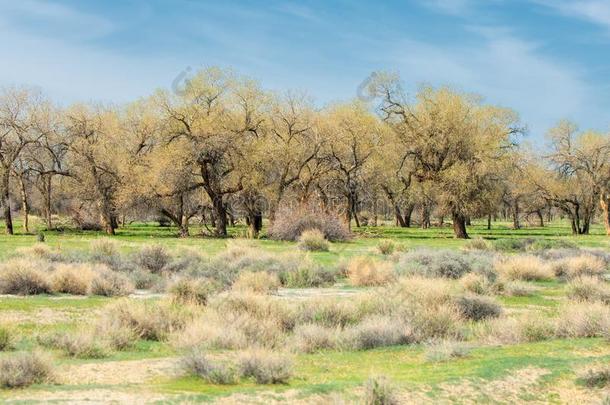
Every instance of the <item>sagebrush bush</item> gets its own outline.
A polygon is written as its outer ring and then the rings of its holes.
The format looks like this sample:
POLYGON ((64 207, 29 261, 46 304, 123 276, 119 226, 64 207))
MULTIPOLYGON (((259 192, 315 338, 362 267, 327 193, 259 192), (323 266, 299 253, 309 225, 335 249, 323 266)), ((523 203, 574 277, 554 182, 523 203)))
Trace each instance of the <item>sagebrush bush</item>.
POLYGON ((517 280, 528 281, 551 280, 554 276, 553 272, 548 264, 543 261, 538 257, 530 255, 520 255, 518 256, 512 256, 496 262, 495 267, 496 271, 505 279, 511 281, 517 280))
POLYGON ((53 251, 51 247, 44 243, 36 243, 32 245, 25 247, 21 247, 16 250, 16 253, 21 257, 25 259, 52 260, 58 259, 59 255, 53 251))
POLYGON ((429 307, 434 307, 450 303, 453 295, 454 287, 450 281, 442 278, 436 279, 416 276, 410 277, 402 277, 396 284, 389 287, 390 291, 385 295, 385 299, 392 296, 397 296, 400 300, 409 304, 423 305, 429 307))
POLYGON ((262 294, 268 294, 277 291, 280 286, 280 281, 277 275, 261 271, 262 272, 253 272, 247 271, 240 274, 237 279, 232 288, 237 291, 252 292, 262 294))
POLYGON ((362 256, 351 259, 348 266, 347 274, 351 284, 355 286, 382 286, 390 283, 395 279, 395 275, 392 263, 383 261, 379 261, 369 257, 363 256, 362 256))
POLYGON ((464 244, 463 249, 468 250, 490 250, 494 247, 493 246, 490 242, 482 238, 475 238, 468 241, 464 244))
POLYGON ((300 304, 298 308, 298 322, 302 324, 308 324, 313 323, 332 328, 338 327, 342 328, 348 325, 354 324, 361 320, 363 316, 354 300, 339 299, 332 297, 327 298, 316 298, 300 304))
POLYGON ((387 239, 380 241, 377 245, 377 249, 380 254, 388 256, 393 254, 396 251, 397 247, 395 242, 389 239, 387 239))
POLYGON ((100 322, 129 328, 141 339, 157 341, 165 340, 172 332, 180 330, 193 318, 193 312, 198 309, 185 305, 178 305, 171 302, 158 302, 136 301, 123 299, 105 308, 100 322))
POLYGON ((42 262, 26 259, 12 259, 0 265, 0 294, 30 295, 50 293, 51 289, 48 272, 46 269, 47 266, 42 262))
POLYGON ((106 237, 95 239, 90 242, 89 247, 90 250, 94 259, 103 259, 119 255, 120 251, 120 246, 118 242, 106 237))
POLYGON ((501 317, 494 319, 490 319, 481 324, 481 328, 477 330, 476 335, 482 340, 494 344, 513 344, 527 342, 536 342, 546 340, 552 338, 555 334, 555 327, 552 319, 540 314, 527 314, 517 318, 513 317, 501 317))
POLYGON ((157 244, 153 244, 151 245, 145 245, 136 253, 136 261, 140 266, 149 271, 156 274, 161 273, 170 262, 171 258, 167 250, 164 246, 157 244))
POLYGON ((327 240, 334 241, 341 241, 349 239, 350 235, 347 225, 343 219, 337 214, 312 206, 302 206, 298 208, 282 207, 276 214, 275 218, 269 229, 269 235, 274 239, 296 241, 304 231, 315 229, 321 232, 327 240))
POLYGON ((500 291, 503 295, 510 296, 520 297, 531 296, 537 291, 535 287, 524 282, 516 281, 512 281, 504 284, 502 290, 500 291))
POLYGON ((599 388, 610 387, 610 365, 604 364, 605 365, 600 365, 589 368, 583 371, 578 374, 578 379, 585 385, 590 388, 599 388))
POLYGON ((327 349, 336 349, 339 344, 340 329, 336 327, 327 327, 322 325, 311 323, 299 325, 295 328, 293 337, 295 345, 298 351, 305 353, 311 353, 327 349))
POLYGON ((499 317, 502 313, 502 306, 490 298, 481 296, 471 295, 456 297, 455 303, 460 314, 467 320, 479 321, 485 319, 499 317))
POLYGON ((125 275, 109 269, 104 266, 98 266, 95 270, 95 274, 91 282, 90 292, 94 295, 113 297, 125 296, 131 294, 134 290, 133 282, 125 275))
POLYGON ((535 241, 532 239, 510 238, 512 239, 498 239, 493 241, 492 245, 495 250, 506 252, 511 252, 524 251, 528 245, 535 241))
POLYGON ((109 348, 103 340, 90 331, 76 331, 74 332, 67 332, 53 333, 39 336, 38 340, 40 344, 46 347, 62 350, 67 356, 86 359, 97 359, 107 357, 110 353, 109 348))
POLYGON ((286 271, 279 272, 279 277, 282 285, 289 288, 309 288, 326 286, 334 284, 336 280, 336 274, 332 269, 321 266, 311 261, 305 261, 296 268, 286 271))
POLYGON ((483 274, 487 276, 493 276, 490 272, 492 258, 488 255, 463 252, 457 252, 446 250, 435 251, 423 249, 419 249, 401 255, 397 264, 397 269, 400 274, 409 275, 417 275, 434 278, 441 277, 457 279, 469 272, 474 272, 483 274))
POLYGON ((397 405, 401 403, 398 397, 397 390, 393 384, 391 383, 389 379, 383 376, 375 376, 368 379, 365 384, 365 398, 364 403, 367 405, 397 405))
POLYGON ((412 331, 398 319, 381 316, 372 316, 355 325, 345 329, 343 339, 343 343, 347 348, 355 350, 365 350, 380 347, 398 345, 410 343, 413 341, 412 331))
POLYGON ((582 276, 601 277, 606 271, 606 263, 601 258, 587 254, 578 256, 564 258, 551 263, 551 268, 556 276, 570 279, 582 276))
POLYGON ((188 352, 181 358, 180 365, 183 371, 190 375, 197 376, 212 384, 219 384, 224 385, 237 384, 239 381, 239 374, 235 367, 227 363, 210 360, 205 354, 198 350, 192 350, 188 352))
POLYGON ((557 333, 559 337, 577 338, 582 337, 610 337, 610 306, 597 302, 591 303, 571 303, 560 308, 559 315, 557 322, 557 333))
POLYGON ((460 313, 454 305, 441 305, 436 307, 418 306, 409 316, 410 325, 413 331, 415 341, 420 342, 434 340, 444 340, 442 339, 455 340, 462 339, 463 335, 460 313))
POLYGON ((218 288, 206 279, 193 279, 183 278, 174 282, 169 288, 170 295, 173 300, 178 303, 191 303, 201 305, 205 305, 208 301, 209 296, 218 288))
POLYGON ((468 273, 461 277, 459 281, 461 287, 465 290, 475 294, 485 294, 490 288, 487 278, 479 274, 472 273, 468 273))
POLYGON ((317 229, 310 229, 305 231, 298 237, 298 245, 299 249, 306 251, 328 251, 330 247, 330 243, 326 239, 323 233, 317 229))
POLYGON ((9 388, 16 388, 25 387, 34 384, 48 382, 53 380, 52 364, 48 358, 36 352, 23 352, 0 358, 0 387, 9 388))
POLYGON ((10 326, 0 325, 0 351, 5 351, 10 350, 14 348, 15 338, 15 332, 10 326))
POLYGON ((586 276, 581 276, 570 281, 567 285, 567 294, 569 298, 579 301, 599 301, 610 304, 610 287, 603 281, 596 277, 586 276))
POLYGON ((442 362, 464 357, 466 357, 472 351, 470 346, 462 342, 447 341, 443 340, 443 341, 434 342, 427 347, 425 354, 426 360, 430 362, 442 362))
POLYGON ((87 295, 90 290, 92 281, 95 276, 95 274, 87 264, 68 264, 62 263, 57 265, 51 276, 51 287, 54 292, 59 293, 63 293, 77 295, 87 295))
POLYGON ((246 378, 251 377, 259 384, 286 384, 293 374, 293 361, 287 354, 258 349, 246 352, 241 354, 238 361, 241 375, 246 378))

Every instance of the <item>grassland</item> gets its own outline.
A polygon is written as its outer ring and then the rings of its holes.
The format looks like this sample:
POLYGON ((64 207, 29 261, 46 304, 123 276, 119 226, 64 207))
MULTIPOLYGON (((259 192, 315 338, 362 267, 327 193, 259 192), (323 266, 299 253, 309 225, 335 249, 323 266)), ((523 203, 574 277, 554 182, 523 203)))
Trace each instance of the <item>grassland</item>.
MULTIPOLYGON (((491 344, 469 343, 471 348, 467 356, 433 363, 426 358, 427 343, 381 347, 369 350, 322 350, 311 354, 299 353, 294 354, 294 375, 287 384, 262 385, 246 380, 230 385, 211 384, 198 377, 185 375, 175 366, 181 350, 166 341, 139 340, 134 347, 97 359, 81 359, 64 356, 59 350, 49 350, 56 369, 55 383, 36 384, 22 389, 0 389, 0 402, 5 403, 79 402, 156 403, 270 403, 279 402, 302 403, 362 403, 365 382, 373 375, 387 376, 398 390, 400 403, 602 403, 610 388, 593 388, 585 386, 577 377, 579 371, 591 366, 610 363, 610 344, 606 338, 553 338, 538 341, 512 344, 491 344)), ((37 347, 36 335, 43 333, 75 331, 96 317, 118 298, 57 294, 29 296, 0 296, 0 324, 9 325, 20 335, 14 351, 31 351, 37 347)), ((329 252, 308 253, 320 265, 333 266, 354 256, 367 255, 381 259, 375 248, 381 239, 390 239, 405 248, 461 249, 466 242, 453 239, 451 228, 409 229, 386 226, 355 229, 356 238, 347 242, 333 243, 329 252)), ((134 224, 118 230, 114 239, 120 242, 121 250, 127 254, 153 242, 165 245, 178 257, 184 248, 192 248, 212 257, 226 249, 227 241, 203 237, 175 238, 176 229, 159 227, 152 224, 134 224)), ((510 238, 536 238, 569 240, 580 246, 608 250, 609 245, 601 226, 594 226, 591 235, 572 237, 565 223, 557 222, 543 228, 529 227, 515 231, 505 223, 495 223, 491 231, 476 223, 469 230, 472 236, 491 240, 510 238)), ((497 300, 508 314, 535 313, 553 317, 566 301, 566 283, 557 280, 528 282, 535 290, 530 296, 498 296, 497 300)), ((90 241, 102 236, 94 232, 45 232, 46 244, 60 251, 87 251, 90 241)), ((6 260, 20 248, 34 245, 37 236, 21 234, 18 228, 16 236, 0 236, 0 260, 6 260)), ((272 241, 263 238, 252 242, 257 250, 278 254, 296 250, 295 243, 272 241)), ((340 278, 334 285, 317 289, 323 294, 357 293, 370 288, 350 286, 347 280, 340 278)), ((301 300, 310 293, 310 289, 280 289, 280 296, 301 300)), ((128 297, 132 301, 145 300, 155 302, 164 299, 162 293, 128 297)), ((213 358, 232 358, 231 350, 213 349, 208 351, 213 358)), ((239 227, 231 229, 231 235, 239 235, 243 230, 239 227)), ((10 356, 11 352, 0 352, 0 358, 10 356)))

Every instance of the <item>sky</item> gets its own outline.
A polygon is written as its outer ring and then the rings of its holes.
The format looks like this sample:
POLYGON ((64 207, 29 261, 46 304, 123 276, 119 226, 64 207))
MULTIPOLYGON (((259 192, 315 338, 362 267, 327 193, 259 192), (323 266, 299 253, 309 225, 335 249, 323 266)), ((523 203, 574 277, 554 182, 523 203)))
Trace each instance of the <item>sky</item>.
POLYGON ((279 91, 296 90, 308 92, 319 105, 356 98, 358 86, 375 70, 399 73, 408 92, 412 95, 420 85, 448 85, 462 91, 480 94, 487 102, 515 109, 529 129, 529 136, 534 142, 560 119, 572 119, 583 129, 610 130, 610 0, 389 0, 385 1, 329 0, 278 1, 272 0, 203 1, 189 0, 18 0, 0 0, 0 86, 25 85, 38 87, 59 103, 98 101, 121 104, 148 95, 158 88, 168 88, 186 72, 209 66, 227 67, 258 80, 266 88, 279 91))

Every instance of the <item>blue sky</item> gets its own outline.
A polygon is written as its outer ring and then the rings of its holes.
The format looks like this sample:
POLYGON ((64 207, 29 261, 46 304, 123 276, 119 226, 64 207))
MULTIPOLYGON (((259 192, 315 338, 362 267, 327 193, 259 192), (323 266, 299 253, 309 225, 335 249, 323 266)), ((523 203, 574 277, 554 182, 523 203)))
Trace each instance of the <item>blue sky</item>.
POLYGON ((0 85, 27 84, 41 87, 55 99, 63 103, 98 100, 119 103, 150 94, 156 88, 170 86, 175 77, 188 67, 216 65, 229 67, 260 80, 265 87, 278 90, 296 89, 308 91, 320 104, 355 97, 358 85, 374 70, 387 70, 400 73, 408 90, 413 91, 419 84, 450 85, 462 90, 481 94, 487 101, 516 109, 528 126, 533 139, 540 139, 546 130, 561 118, 573 119, 583 128, 610 129, 610 0, 478 0, 326 1, 320 0, 293 2, 247 0, 228 2, 181 0, 120 1, 64 0, 0 0, 0 85))

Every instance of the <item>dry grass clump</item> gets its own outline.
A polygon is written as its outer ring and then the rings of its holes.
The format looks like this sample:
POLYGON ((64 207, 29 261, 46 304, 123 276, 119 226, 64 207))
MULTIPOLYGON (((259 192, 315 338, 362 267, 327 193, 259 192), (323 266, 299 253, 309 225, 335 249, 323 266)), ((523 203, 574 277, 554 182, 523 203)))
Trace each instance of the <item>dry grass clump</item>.
POLYGON ((88 264, 70 264, 62 263, 57 265, 51 276, 51 287, 54 292, 59 293, 63 293, 77 295, 88 295, 93 278, 94 280, 95 274, 88 264))
POLYGON ((44 268, 46 267, 45 263, 28 259, 12 259, 0 265, 0 294, 6 294, 29 295, 42 294, 51 292, 51 287, 48 277, 48 273, 44 268))
POLYGON ((92 280, 90 290, 91 294, 103 296, 114 297, 126 296, 130 294, 134 291, 134 286, 130 279, 126 276, 101 265, 95 269, 95 275, 92 280))
POLYGON ((518 318, 512 317, 502 317, 485 321, 476 332, 477 337, 483 341, 493 344, 514 344, 526 342, 536 342, 551 339, 555 334, 555 326, 553 320, 540 314, 527 314, 518 318))
POLYGON ((343 344, 348 348, 355 350, 366 350, 380 347, 398 345, 411 343, 413 341, 412 330, 398 319, 382 316, 372 316, 355 325, 348 328, 344 331, 343 344))
POLYGON ((610 386, 610 365, 604 364, 589 368, 583 371, 578 374, 578 380, 582 382, 585 385, 590 388, 602 388, 610 386))
POLYGON ((198 350, 192 350, 183 356, 180 362, 180 366, 183 371, 190 375, 197 376, 212 384, 228 385, 237 384, 239 381, 239 373, 235 367, 227 363, 210 360, 205 354, 198 350))
POLYGON ((491 250, 493 249, 493 245, 488 241, 482 238, 475 238, 468 241, 463 245, 463 249, 466 250, 491 250))
POLYGON ((586 276, 581 276, 570 281, 567 285, 567 294, 569 298, 579 301, 600 301, 610 305, 610 289, 604 281, 596 277, 586 276))
POLYGON ((304 231, 314 229, 319 230, 327 240, 334 241, 340 241, 350 239, 350 233, 346 223, 338 214, 327 211, 319 207, 309 206, 303 206, 295 209, 291 207, 281 207, 269 229, 269 235, 274 239, 296 241, 304 231))
POLYGON ((167 250, 164 246, 157 244, 143 246, 136 255, 135 259, 140 266, 149 271, 156 274, 161 273, 170 262, 171 258, 167 250))
POLYGON ((48 358, 36 352, 22 352, 10 356, 4 357, 0 359, 0 387, 7 388, 16 388, 25 387, 34 384, 53 381, 52 364, 48 358))
POLYGON ((551 267, 554 273, 557 277, 561 277, 571 279, 582 276, 601 277, 606 271, 606 263, 599 257, 589 254, 563 258, 552 263, 551 267))
POLYGON ((495 276, 488 270, 492 267, 490 255, 486 255, 470 252, 457 252, 449 250, 435 250, 419 249, 400 255, 397 265, 397 270, 399 274, 408 275, 417 275, 432 278, 446 278, 457 279, 470 272, 474 272, 488 275, 490 277, 495 276))
POLYGON ((486 294, 490 288, 490 285, 487 278, 482 275, 473 273, 468 273, 460 278, 459 282, 461 287, 466 291, 476 294, 486 294))
POLYGON ((389 287, 390 291, 386 294, 386 299, 395 295, 400 300, 410 304, 427 306, 431 307, 451 303, 455 288, 449 280, 443 279, 435 279, 423 277, 414 276, 402 278, 394 285, 389 287))
POLYGON ((488 297, 472 295, 466 295, 455 298, 455 303, 459 312, 465 319, 469 320, 478 321, 486 319, 499 317, 503 312, 500 304, 488 297))
POLYGON ((21 257, 28 259, 51 260, 56 258, 57 254, 53 251, 51 247, 44 243, 35 243, 33 245, 16 249, 16 253, 21 257))
POLYGON ((377 251, 381 254, 387 256, 391 255, 396 251, 397 247, 395 242, 389 239, 387 239, 380 241, 377 245, 377 251))
POLYGON ((260 294, 268 294, 277 291, 280 286, 280 281, 277 275, 264 272, 253 272, 247 271, 240 274, 232 287, 233 290, 245 292, 252 292, 260 294))
POLYGON ((365 384, 365 397, 364 401, 365 405, 397 405, 401 403, 396 389, 389 379, 383 376, 375 376, 369 378, 365 384))
POLYGON ((298 245, 299 249, 306 251, 328 251, 330 247, 329 243, 322 232, 316 229, 312 229, 306 230, 299 236, 298 245))
POLYGON ((425 353, 426 360, 429 362, 442 362, 465 357, 469 354, 472 347, 462 342, 458 342, 443 340, 444 341, 435 342, 429 345, 428 346, 425 353))
POLYGON ((589 302, 587 303, 572 303, 565 306, 560 309, 559 316, 557 320, 557 333, 559 337, 567 337, 571 338, 586 337, 610 337, 610 306, 597 302, 589 302))
POLYGON ((518 256, 512 256, 500 261, 496 262, 495 267, 496 271, 505 279, 511 281, 517 280, 526 281, 530 281, 549 280, 553 278, 554 274, 550 266, 538 257, 531 255, 520 255, 518 256))
POLYGON ((463 327, 460 314, 457 308, 453 305, 442 305, 435 307, 431 307, 419 306, 413 309, 411 314, 408 317, 410 325, 412 329, 415 341, 420 342, 445 339, 452 340, 459 340, 463 338, 463 327))
POLYGON ((198 309, 185 305, 178 305, 168 301, 155 302, 141 301, 136 301, 123 299, 105 308, 102 314, 100 322, 105 325, 111 325, 123 327, 131 329, 138 338, 155 341, 163 341, 173 332, 182 330, 193 317, 193 312, 198 309))
POLYGON ((0 351, 6 351, 10 350, 14 348, 15 340, 15 334, 12 328, 4 325, 0 325, 0 351))
POLYGON ((169 287, 169 290, 171 298, 174 302, 182 304, 188 304, 205 305, 208 301, 210 295, 216 288, 208 279, 192 279, 184 278, 176 281, 169 287))
POLYGON ((520 297, 533 296, 537 289, 535 287, 524 282, 516 281, 504 283, 501 293, 506 296, 520 297))
POLYGON ((53 333, 38 336, 38 341, 42 346, 61 350, 67 355, 71 357, 87 359, 97 359, 107 357, 110 353, 110 349, 104 340, 89 331, 78 331, 74 332, 69 332, 53 333))
POLYGON ((363 318, 364 314, 358 306, 359 303, 354 300, 340 299, 330 297, 328 298, 315 298, 301 304, 297 310, 298 316, 298 323, 303 324, 313 323, 331 328, 338 327, 342 328, 348 325, 355 324, 363 318))
POLYGON ((257 349, 251 350, 241 354, 238 361, 241 376, 246 378, 251 377, 255 380, 257 384, 286 384, 293 374, 293 360, 284 353, 279 353, 266 350, 257 349))
POLYGON ((104 237, 95 239, 90 242, 89 247, 93 257, 97 259, 102 259, 119 255, 120 251, 120 246, 118 242, 109 238, 104 237))
POLYGON ((294 330, 294 340, 297 350, 304 353, 312 353, 327 349, 335 349, 339 346, 339 342, 341 329, 337 327, 327 327, 317 324, 311 323, 309 324, 298 325, 294 330))
POLYGON ((298 267, 291 270, 279 272, 279 277, 282 285, 288 288, 312 288, 326 286, 334 284, 336 280, 336 273, 332 270, 321 266, 308 259, 301 263, 298 267))
POLYGON ((357 286, 381 286, 391 283, 395 278, 395 274, 393 268, 392 263, 379 261, 369 257, 361 256, 351 260, 348 266, 348 277, 352 285, 357 286))

